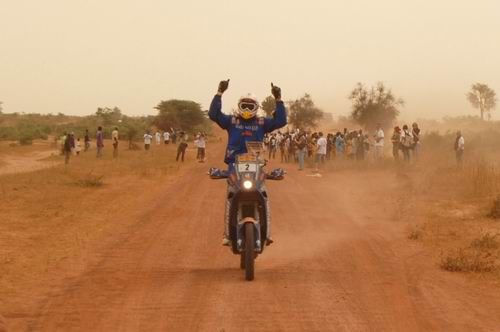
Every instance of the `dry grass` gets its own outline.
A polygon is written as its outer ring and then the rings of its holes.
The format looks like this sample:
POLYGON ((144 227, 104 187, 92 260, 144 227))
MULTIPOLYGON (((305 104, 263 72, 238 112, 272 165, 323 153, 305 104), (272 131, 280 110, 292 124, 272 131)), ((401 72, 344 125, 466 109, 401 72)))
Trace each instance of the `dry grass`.
POLYGON ((482 159, 478 161, 469 165, 466 169, 465 179, 471 193, 475 197, 491 196, 495 196, 499 193, 500 179, 500 171, 496 165, 482 159))
POLYGON ((485 272, 492 272, 497 270, 496 259, 491 253, 478 250, 474 250, 461 248, 457 250, 452 251, 447 254, 442 256, 440 266, 444 270, 452 272, 474 272, 478 273, 485 272))
POLYGON ((104 176, 102 175, 95 175, 91 173, 87 174, 83 178, 76 181, 76 184, 82 187, 89 187, 91 188, 100 187, 104 185, 104 181, 103 180, 104 176))
POLYGON ((500 247, 500 244, 498 239, 496 238, 500 235, 498 233, 494 234, 490 233, 491 232, 487 232, 480 236, 481 237, 475 239, 471 242, 471 246, 472 248, 481 249, 496 249, 500 247))
POLYGON ((424 229, 419 225, 415 225, 409 229, 407 237, 412 240, 419 240, 423 238, 424 236, 424 229))

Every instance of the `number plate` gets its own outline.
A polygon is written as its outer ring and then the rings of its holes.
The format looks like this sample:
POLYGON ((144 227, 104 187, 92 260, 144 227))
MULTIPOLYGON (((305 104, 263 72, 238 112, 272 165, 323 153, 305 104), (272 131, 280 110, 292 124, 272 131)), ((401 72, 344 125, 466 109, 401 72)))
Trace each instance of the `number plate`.
POLYGON ((238 166, 238 172, 257 172, 257 164, 253 163, 240 163, 236 165, 238 166))

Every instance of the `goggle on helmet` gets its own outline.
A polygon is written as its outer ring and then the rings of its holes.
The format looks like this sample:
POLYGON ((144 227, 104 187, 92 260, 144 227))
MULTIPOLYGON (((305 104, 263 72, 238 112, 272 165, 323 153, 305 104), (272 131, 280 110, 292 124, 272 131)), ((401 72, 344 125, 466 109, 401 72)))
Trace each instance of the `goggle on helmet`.
POLYGON ((256 116, 259 108, 259 104, 257 98, 250 94, 248 95, 240 98, 238 102, 238 115, 242 117, 243 119, 247 120, 252 118, 256 116))

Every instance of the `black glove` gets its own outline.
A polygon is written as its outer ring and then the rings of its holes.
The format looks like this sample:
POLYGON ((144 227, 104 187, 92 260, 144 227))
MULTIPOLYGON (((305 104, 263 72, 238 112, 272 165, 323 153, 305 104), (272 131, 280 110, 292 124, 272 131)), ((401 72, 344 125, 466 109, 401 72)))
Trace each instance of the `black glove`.
POLYGON ((230 79, 229 79, 225 81, 220 81, 218 88, 218 92, 220 93, 224 93, 227 89, 229 84, 230 79))
POLYGON ((271 88, 272 86, 271 92, 275 99, 277 100, 281 100, 281 89, 277 86, 275 86, 272 82, 271 84, 271 88))

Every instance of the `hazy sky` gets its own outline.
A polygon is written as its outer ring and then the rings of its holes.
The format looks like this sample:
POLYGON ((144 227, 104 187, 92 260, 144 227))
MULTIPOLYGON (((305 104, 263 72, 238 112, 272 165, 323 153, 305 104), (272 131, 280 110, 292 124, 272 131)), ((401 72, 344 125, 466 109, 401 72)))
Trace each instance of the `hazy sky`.
POLYGON ((231 78, 231 86, 226 94, 224 108, 231 108, 239 96, 250 91, 262 98, 269 94, 271 80, 282 87, 284 99, 295 99, 307 91, 322 109, 338 115, 349 113, 350 104, 346 97, 358 81, 371 85, 382 80, 408 103, 402 111, 409 117, 440 117, 447 114, 465 114, 474 112, 466 102, 465 93, 474 81, 484 82, 500 93, 500 0, 461 1, 457 0, 363 0, 353 1, 319 0, 298 1, 232 0, 228 1, 108 0, 0 0, 0 97, 6 112, 60 112, 80 115, 93 113, 98 106, 118 106, 127 114, 154 114, 153 108, 161 99, 192 99, 207 107, 220 79, 231 78))

